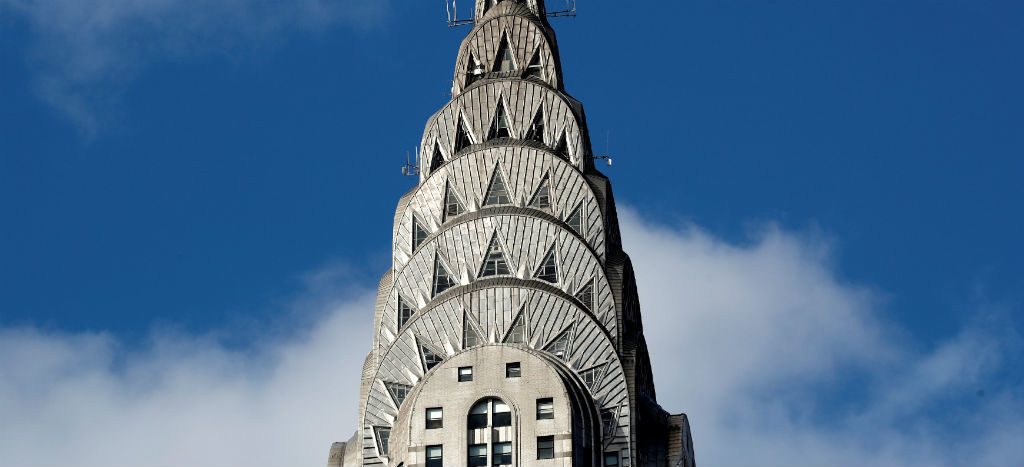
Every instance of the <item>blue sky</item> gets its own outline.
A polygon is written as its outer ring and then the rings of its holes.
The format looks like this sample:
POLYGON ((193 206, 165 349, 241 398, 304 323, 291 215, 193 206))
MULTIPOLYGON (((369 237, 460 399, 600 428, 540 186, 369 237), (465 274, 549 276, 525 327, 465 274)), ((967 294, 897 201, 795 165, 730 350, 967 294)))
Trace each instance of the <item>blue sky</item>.
MULTIPOLYGON (((847 349, 822 362, 786 367, 801 384, 758 379, 762 392, 742 395, 746 401, 800 397, 782 408, 799 433, 849 439, 857 437, 836 427, 891 402, 879 394, 909 369, 926 370, 948 350, 967 352, 949 381, 970 373, 972 386, 917 389, 928 401, 907 414, 872 414, 889 428, 913 428, 918 443, 881 461, 922 466, 951 435, 957 414, 1024 413, 1024 380, 1018 366, 1023 293, 1024 171, 1024 4, 1012 1, 774 1, 634 2, 580 2, 580 17, 555 20, 569 92, 584 103, 596 150, 614 155, 615 165, 605 170, 631 220, 624 233, 651 240, 635 247, 648 316, 704 317, 698 310, 658 308, 664 290, 700 271, 659 263, 647 246, 659 244, 724 275, 716 277, 754 298, 805 294, 802 285, 829 292, 814 300, 781 302, 778 318, 812 321, 838 300, 850 313, 805 329, 808 349, 847 349), (785 271, 796 274, 762 295, 756 289, 785 271), (860 335, 845 346, 838 322, 860 335)), ((358 306, 389 263, 391 224, 397 198, 415 183, 398 171, 420 137, 426 118, 447 101, 456 51, 466 29, 447 29, 443 1, 301 0, 287 6, 255 0, 184 2, 148 0, 0 0, 0 319, 9 352, 28 352, 11 342, 47 343, 48 348, 74 348, 79 339, 99 338, 99 373, 125 385, 123 360, 166 371, 183 342, 202 342, 244 367, 301 340, 335 306, 359 315, 358 306)), ((849 457, 835 444, 817 443, 792 454, 825 463, 849 457)), ((977 441, 991 448, 988 465, 1021 464, 1024 453, 990 440, 977 441)), ((709 445, 711 465, 754 465, 709 445)), ((715 432, 757 445, 769 442, 721 423, 715 432)), ((980 415, 978 432, 1024 433, 1021 423, 992 426, 980 415)), ((686 411, 702 396, 699 392, 669 408, 686 411)), ((690 356, 715 361, 748 353, 690 356)), ((736 414, 720 411, 705 416, 726 419, 736 414)), ((765 338, 769 353, 782 341, 765 338)), ((790 330, 788 321, 764 323, 790 330)), ((239 369, 241 380, 261 380, 239 369)))

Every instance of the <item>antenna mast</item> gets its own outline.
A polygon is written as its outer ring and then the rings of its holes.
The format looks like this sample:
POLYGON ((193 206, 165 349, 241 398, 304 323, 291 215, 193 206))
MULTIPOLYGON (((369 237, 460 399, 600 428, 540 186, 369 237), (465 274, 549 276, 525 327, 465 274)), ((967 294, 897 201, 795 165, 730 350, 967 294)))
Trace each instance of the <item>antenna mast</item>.
MULTIPOLYGON (((475 20, 472 15, 465 18, 459 16, 457 5, 457 0, 445 0, 448 26, 454 28, 461 26, 474 24, 475 20)), ((545 12, 546 17, 575 17, 577 13, 576 0, 564 0, 564 6, 559 10, 550 10, 545 12)))

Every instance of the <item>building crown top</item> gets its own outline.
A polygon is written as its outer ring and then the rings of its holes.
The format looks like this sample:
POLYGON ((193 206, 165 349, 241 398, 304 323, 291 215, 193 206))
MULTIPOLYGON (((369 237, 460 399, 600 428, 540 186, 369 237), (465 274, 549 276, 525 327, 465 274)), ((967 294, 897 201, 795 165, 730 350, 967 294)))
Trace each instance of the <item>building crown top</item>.
POLYGON ((544 0, 476 0, 475 19, 478 22, 486 16, 494 14, 530 14, 543 18, 545 15, 545 9, 544 0))

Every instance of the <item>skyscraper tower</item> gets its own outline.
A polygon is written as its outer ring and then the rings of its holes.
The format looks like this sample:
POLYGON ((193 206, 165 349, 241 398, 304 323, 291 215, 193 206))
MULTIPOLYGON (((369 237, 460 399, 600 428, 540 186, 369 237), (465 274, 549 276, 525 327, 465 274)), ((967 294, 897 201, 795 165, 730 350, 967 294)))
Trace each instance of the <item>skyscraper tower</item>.
POLYGON ((687 416, 668 414, 657 402, 631 262, 622 249, 614 201, 608 179, 596 170, 583 108, 565 92, 557 45, 542 0, 477 0, 473 27, 458 52, 451 101, 428 120, 421 144, 419 184, 400 200, 394 222, 393 266, 381 279, 376 306, 374 343, 363 368, 358 431, 349 442, 333 445, 329 466, 623 466, 694 467, 694 457, 687 416))

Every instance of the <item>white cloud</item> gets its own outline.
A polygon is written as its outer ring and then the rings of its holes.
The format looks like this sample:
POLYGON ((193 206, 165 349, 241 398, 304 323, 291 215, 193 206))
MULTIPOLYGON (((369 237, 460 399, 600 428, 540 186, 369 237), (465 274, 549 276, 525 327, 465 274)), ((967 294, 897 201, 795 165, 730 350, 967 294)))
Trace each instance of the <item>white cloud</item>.
MULTIPOLYGON (((699 464, 716 466, 927 465, 1012 466, 1024 462, 1024 413, 1019 376, 1001 384, 998 375, 1019 367, 1019 340, 999 322, 972 321, 957 335, 927 351, 907 342, 906 332, 883 317, 884 303, 876 292, 840 280, 830 260, 829 245, 818 238, 767 227, 745 244, 726 243, 695 227, 668 228, 650 224, 627 210, 623 215, 624 236, 636 266, 660 400, 667 409, 691 415, 699 464)), ((79 466, 284 466, 323 465, 331 441, 344 441, 355 429, 360 366, 370 344, 371 292, 336 290, 346 273, 331 269, 309 276, 310 293, 291 304, 271 329, 288 328, 289 332, 250 336, 253 350, 236 350, 217 335, 199 337, 159 331, 142 350, 130 350, 108 334, 66 334, 27 329, 0 330, 0 465, 25 467, 73 464, 79 466)))
POLYGON ((378 24, 390 6, 390 0, 8 0, 0 0, 0 14, 6 9, 27 19, 34 33, 33 54, 37 68, 36 91, 40 97, 68 117, 86 133, 93 133, 99 129, 107 113, 114 112, 114 104, 123 87, 143 69, 155 62, 184 59, 211 54, 237 52, 239 48, 265 46, 286 32, 297 31, 315 32, 337 25, 365 28, 378 24))
POLYGON ((369 330, 373 307, 373 296, 368 291, 340 294, 340 298, 315 294, 296 303, 303 309, 285 311, 279 323, 306 322, 310 315, 317 319, 284 335, 258 335, 251 344, 255 350, 235 350, 219 336, 194 336, 159 331, 143 349, 128 351, 111 335, 46 333, 30 329, 0 329, 0 452, 0 465, 18 467, 73 465, 86 467, 193 466, 317 466, 325 464, 329 447, 333 441, 346 441, 355 432, 360 368, 371 345, 369 330))
POLYGON ((877 292, 846 282, 835 274, 828 243, 815 235, 796 235, 768 225, 744 245, 729 244, 692 225, 675 228, 653 225, 627 209, 623 216, 623 236, 637 272, 647 339, 651 350, 659 400, 666 409, 687 412, 693 424, 698 461, 706 465, 727 466, 776 465, 805 466, 832 465, 910 466, 915 465, 1019 466, 1024 460, 1024 443, 1011 443, 1009 439, 1024 439, 1024 399, 1020 387, 999 386, 998 374, 1015 364, 1006 360, 1020 349, 1011 331, 983 325, 981 318, 969 320, 960 334, 930 350, 916 352, 901 328, 881 315, 885 304, 877 292))

